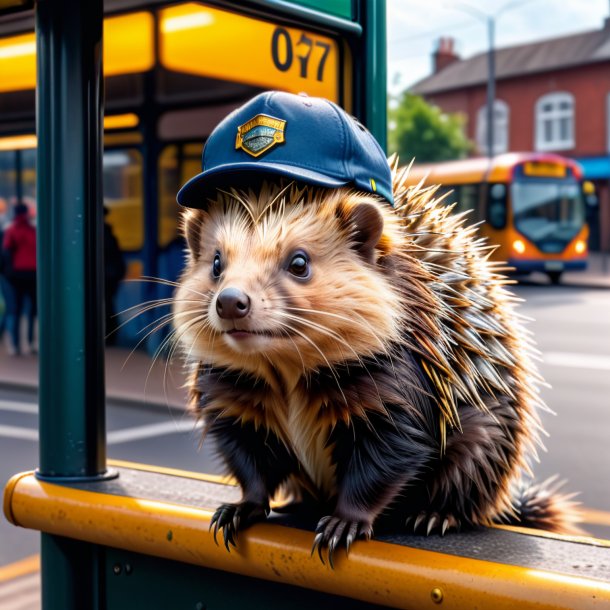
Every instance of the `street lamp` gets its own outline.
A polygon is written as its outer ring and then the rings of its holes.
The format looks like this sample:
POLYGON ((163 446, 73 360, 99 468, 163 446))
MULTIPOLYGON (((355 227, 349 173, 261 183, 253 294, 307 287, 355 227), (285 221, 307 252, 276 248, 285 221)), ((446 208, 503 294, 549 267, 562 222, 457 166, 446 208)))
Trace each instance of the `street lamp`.
POLYGON ((494 156, 494 114, 495 92, 495 21, 501 14, 511 9, 531 1, 532 0, 517 0, 509 2, 492 14, 487 13, 475 7, 463 3, 451 4, 446 4, 447 7, 465 12, 483 21, 487 24, 488 36, 488 67, 487 90, 486 119, 487 153, 489 158, 494 156))

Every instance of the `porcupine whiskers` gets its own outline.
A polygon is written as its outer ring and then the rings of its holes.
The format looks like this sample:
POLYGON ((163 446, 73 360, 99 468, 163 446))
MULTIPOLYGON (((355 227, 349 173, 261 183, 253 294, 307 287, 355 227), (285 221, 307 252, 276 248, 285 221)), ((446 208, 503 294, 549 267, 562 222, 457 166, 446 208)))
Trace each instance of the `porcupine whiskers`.
MULTIPOLYGON (((380 351, 385 351, 385 343, 383 340, 366 321, 367 320, 357 313, 352 313, 359 319, 349 318, 336 313, 324 311, 320 309, 316 309, 299 307, 283 306, 288 311, 299 313, 312 314, 319 316, 326 316, 330 318, 335 318, 349 323, 353 325, 358 326, 365 332, 370 333, 379 344, 380 351)), ((373 360, 377 360, 375 356, 377 349, 370 356, 373 360)), ((350 351, 354 351, 350 345, 350 351)), ((341 339, 347 343, 345 338, 341 339)), ((388 355, 391 355, 388 350, 388 355)), ((362 362, 361 358, 358 360, 362 362)))
MULTIPOLYGON (((167 350, 167 356, 165 360, 163 378, 163 386, 167 404, 169 404, 167 394, 169 366, 179 346, 182 335, 191 327, 196 326, 204 321, 202 316, 196 317, 201 310, 202 304, 207 295, 190 288, 189 293, 200 298, 196 299, 183 298, 178 301, 186 308, 178 313, 171 311, 156 318, 137 332, 142 336, 126 358, 123 367, 124 367, 137 349, 150 337, 157 332, 182 318, 189 318, 190 322, 188 326, 181 324, 171 330, 156 349, 148 369, 145 381, 145 390, 147 386, 154 367, 163 353, 167 350)), ((169 298, 153 299, 127 308, 116 315, 123 315, 128 314, 128 318, 118 326, 117 330, 144 314, 148 313, 162 307, 176 305, 177 300, 174 296, 169 298)), ((140 278, 126 281, 133 282, 145 282, 168 286, 175 288, 181 285, 177 282, 162 278, 146 276, 140 278)))
MULTIPOLYGON (((290 316, 284 312, 279 315, 281 315, 302 323, 306 328, 309 327, 330 337, 342 345, 347 348, 347 354, 342 358, 338 364, 348 364, 351 362, 357 362, 363 370, 367 372, 372 382, 375 384, 374 378, 368 372, 367 363, 362 355, 355 351, 345 338, 339 335, 324 325, 310 321, 299 316, 290 316)), ((286 307, 286 309, 310 312, 315 313, 324 313, 317 310, 306 309, 302 308, 294 308, 286 307)), ((379 361, 375 354, 365 356, 367 359, 379 365, 379 361)), ((343 320, 350 321, 349 319, 342 316, 338 316, 343 320)), ((388 351, 388 356, 391 362, 391 356, 388 351)), ((380 395, 378 389, 376 394, 380 395)))
POLYGON ((322 334, 328 337, 341 347, 345 347, 348 354, 340 359, 345 360, 355 359, 362 364, 363 362, 361 357, 349 344, 342 336, 323 325, 307 319, 285 312, 275 312, 275 315, 297 323, 307 329, 309 329, 322 334))
POLYGON ((287 330, 299 336, 317 351, 322 358, 335 381, 338 389, 346 405, 348 404, 347 398, 346 398, 340 383, 339 377, 334 365, 328 360, 324 353, 316 343, 305 333, 300 331, 293 326, 285 322, 279 322, 280 325, 287 330))

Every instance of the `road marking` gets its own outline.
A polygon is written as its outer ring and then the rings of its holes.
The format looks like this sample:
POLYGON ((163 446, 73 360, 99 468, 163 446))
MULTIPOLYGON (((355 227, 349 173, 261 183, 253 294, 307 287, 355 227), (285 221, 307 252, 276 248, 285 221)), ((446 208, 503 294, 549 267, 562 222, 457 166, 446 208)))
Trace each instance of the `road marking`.
POLYGON ((12 581, 0 584, 0 602, 2 602, 2 608, 7 608, 4 604, 10 600, 18 601, 21 602, 21 600, 13 599, 24 594, 31 594, 32 592, 40 589, 40 573, 38 572, 18 578, 12 581))
POLYGON ((0 437, 17 439, 21 440, 38 441, 38 430, 22 427, 4 425, 0 425, 0 437))
MULTIPOLYGON (((202 422, 196 423, 189 421, 169 421, 139 426, 113 431, 107 433, 107 445, 114 445, 128 442, 178 433, 191 432, 203 426, 202 422)), ((0 437, 10 438, 33 441, 38 441, 38 430, 22 427, 4 425, 0 425, 0 437)))
POLYGON ((610 371, 610 356, 603 355, 585 354, 562 352, 545 352, 543 355, 543 363, 553 366, 572 368, 610 371))
POLYGON ((38 414, 38 405, 36 404, 21 402, 0 400, 0 411, 9 411, 28 414, 38 414))
POLYGON ((40 585, 36 590, 12 600, 8 601, 2 606, 3 610, 41 610, 41 596, 40 585))
POLYGON ((202 423, 197 424, 192 421, 171 421, 139 426, 111 432, 107 433, 107 443, 111 445, 160 436, 177 433, 188 432, 192 431, 202 426, 202 423))
POLYGON ((15 578, 38 571, 40 568, 40 556, 38 555, 33 555, 4 566, 0 566, 0 583, 15 578))

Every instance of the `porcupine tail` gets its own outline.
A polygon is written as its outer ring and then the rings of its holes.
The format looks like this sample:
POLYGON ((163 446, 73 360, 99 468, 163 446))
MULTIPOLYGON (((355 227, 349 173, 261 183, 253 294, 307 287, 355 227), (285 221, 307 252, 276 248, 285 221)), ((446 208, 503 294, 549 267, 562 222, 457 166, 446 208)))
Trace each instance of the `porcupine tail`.
POLYGON ((538 529, 560 534, 581 536, 589 534, 577 524, 582 522, 583 518, 579 509, 580 503, 573 500, 577 493, 565 493, 561 491, 566 481, 560 479, 555 475, 539 483, 526 479, 522 479, 514 485, 512 492, 514 512, 503 514, 499 520, 501 524, 505 524, 538 529))

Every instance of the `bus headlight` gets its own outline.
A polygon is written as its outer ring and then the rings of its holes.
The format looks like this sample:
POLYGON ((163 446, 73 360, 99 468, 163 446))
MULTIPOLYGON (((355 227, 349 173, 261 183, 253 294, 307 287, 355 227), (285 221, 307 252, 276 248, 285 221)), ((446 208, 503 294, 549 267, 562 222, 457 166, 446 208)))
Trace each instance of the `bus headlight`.
POLYGON ((577 240, 575 244, 575 249, 576 253, 581 254, 585 252, 587 247, 585 241, 583 240, 577 240))
POLYGON ((522 254, 525 252, 525 245, 523 241, 519 239, 517 239, 513 241, 512 247, 517 253, 522 254))

